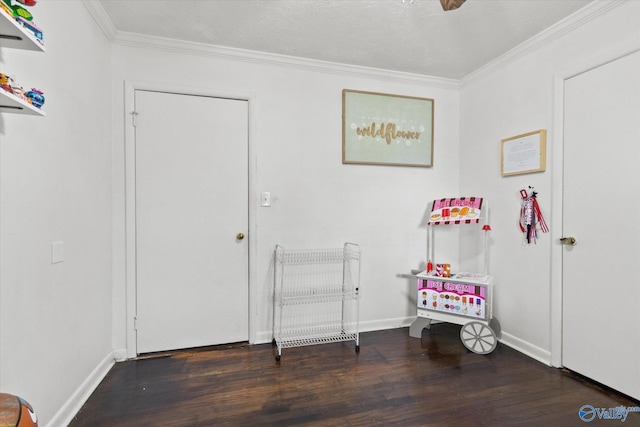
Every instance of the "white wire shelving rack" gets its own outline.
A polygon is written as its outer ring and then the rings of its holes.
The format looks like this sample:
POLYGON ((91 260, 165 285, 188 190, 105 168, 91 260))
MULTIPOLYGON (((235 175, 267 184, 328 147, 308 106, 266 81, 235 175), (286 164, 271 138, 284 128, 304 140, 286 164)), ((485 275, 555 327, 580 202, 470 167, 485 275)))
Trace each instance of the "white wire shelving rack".
POLYGON ((360 249, 357 244, 345 243, 342 248, 322 249, 303 249, 287 250, 277 244, 274 254, 273 330, 273 344, 277 346, 276 361, 281 361, 282 348, 286 348, 344 341, 355 341, 355 350, 359 352, 359 303, 360 249))

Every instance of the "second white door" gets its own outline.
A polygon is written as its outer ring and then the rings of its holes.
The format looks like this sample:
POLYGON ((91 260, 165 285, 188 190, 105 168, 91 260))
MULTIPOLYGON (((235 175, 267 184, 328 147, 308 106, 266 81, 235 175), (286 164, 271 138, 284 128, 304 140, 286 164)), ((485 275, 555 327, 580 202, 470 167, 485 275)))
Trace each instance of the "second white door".
POLYGON ((135 176, 136 294, 137 302, 136 325, 137 353, 143 353, 228 343, 248 340, 248 239, 244 237, 248 226, 248 101, 136 90, 135 95, 136 123, 135 132, 135 176))
POLYGON ((640 208, 640 51, 566 80, 565 87, 563 231, 567 237, 575 237, 577 244, 563 248, 563 365, 568 368, 640 400, 640 289, 635 270, 640 259, 640 228, 637 217, 640 208))

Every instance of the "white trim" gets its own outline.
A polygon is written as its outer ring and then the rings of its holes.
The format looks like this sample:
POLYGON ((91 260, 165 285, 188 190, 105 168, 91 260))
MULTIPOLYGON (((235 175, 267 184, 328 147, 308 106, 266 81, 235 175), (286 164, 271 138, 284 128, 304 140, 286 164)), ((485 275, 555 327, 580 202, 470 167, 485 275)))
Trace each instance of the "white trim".
POLYGON ((176 53, 215 57, 229 60, 281 67, 291 68, 308 71, 371 79, 454 90, 459 88, 459 80, 410 73, 317 60, 256 51, 212 45, 204 43, 192 42, 128 32, 117 32, 113 40, 114 44, 144 49, 152 49, 176 53))
POLYGON ((503 331, 499 342, 521 353, 549 366, 551 365, 550 360, 550 352, 503 331))
POLYGON ((406 317, 392 318, 378 320, 359 322, 359 328, 361 333, 375 331, 408 327, 414 322, 417 316, 410 316, 406 317))
POLYGON ((470 85, 486 76, 524 56, 528 55, 542 48, 557 39, 584 25, 588 22, 598 17, 612 9, 626 2, 623 0, 596 0, 569 16, 553 25, 505 53, 468 74, 460 80, 460 87, 463 88, 470 85))
POLYGON ((135 193, 135 131, 130 114, 135 110, 135 90, 143 90, 235 99, 248 101, 248 139, 248 169, 249 177, 248 200, 249 210, 248 214, 249 274, 249 343, 255 343, 257 338, 256 326, 258 322, 258 300, 251 295, 257 295, 258 287, 256 283, 257 235, 256 212, 259 200, 255 187, 257 164, 255 145, 255 108, 256 94, 248 92, 231 91, 215 88, 186 86, 167 83, 132 81, 124 81, 124 124, 125 130, 124 153, 125 193, 125 241, 126 333, 126 356, 134 359, 137 355, 136 335, 134 321, 136 314, 136 289, 135 228, 135 193))
POLYGON ((139 84, 125 82, 124 107, 124 127, 125 131, 124 152, 124 170, 125 178, 124 182, 125 232, 125 290, 126 296, 125 303, 126 321, 126 345, 127 357, 134 359, 137 355, 137 350, 135 324, 137 301, 136 283, 135 230, 135 209, 131 208, 135 205, 135 130, 131 123, 132 118, 127 116, 135 111, 135 91, 139 84))
MULTIPOLYGON (((552 366, 550 360, 551 356, 550 352, 523 340, 508 333, 501 332, 499 342, 511 348, 548 366, 552 366)), ((370 321, 360 322, 359 328, 361 333, 401 328, 409 328, 416 318, 415 316, 407 316, 409 317, 392 318, 370 321)), ((258 334, 256 344, 264 344, 272 342, 272 331, 263 331, 258 334)), ((440 321, 432 321, 432 324, 445 323, 440 321)))
POLYGON ((122 349, 117 349, 113 350, 113 355, 116 362, 121 362, 127 360, 127 352, 126 348, 120 348, 122 349))
POLYGON ((101 2, 95 1, 82 0, 82 2, 88 10, 95 21, 104 34, 108 41, 113 42, 117 32, 117 30, 109 16, 103 7, 101 2))
POLYGON ((46 427, 66 426, 70 423, 115 364, 114 352, 110 352, 96 367, 57 412, 48 423, 46 427))
POLYGON ((551 193, 550 202, 551 214, 550 223, 555 225, 550 231, 551 246, 550 251, 550 291, 549 295, 550 319, 549 323, 550 351, 549 359, 552 366, 561 367, 562 342, 562 245, 558 242, 563 233, 562 220, 563 180, 562 176, 564 160, 563 152, 564 114, 564 83, 565 79, 559 76, 554 76, 553 93, 553 110, 552 141, 550 155, 550 177, 551 193))
POLYGON ((562 367, 562 319, 563 315, 562 294, 562 265, 563 250, 559 240, 562 236, 563 212, 562 200, 564 184, 563 180, 564 164, 563 152, 564 148, 564 89, 565 81, 573 77, 631 54, 640 51, 640 47, 637 40, 631 39, 622 42, 618 45, 588 57, 573 66, 554 75, 553 123, 553 135, 551 171, 552 196, 551 203, 551 217, 550 222, 558 225, 552 230, 551 263, 550 324, 550 364, 555 367, 562 367))

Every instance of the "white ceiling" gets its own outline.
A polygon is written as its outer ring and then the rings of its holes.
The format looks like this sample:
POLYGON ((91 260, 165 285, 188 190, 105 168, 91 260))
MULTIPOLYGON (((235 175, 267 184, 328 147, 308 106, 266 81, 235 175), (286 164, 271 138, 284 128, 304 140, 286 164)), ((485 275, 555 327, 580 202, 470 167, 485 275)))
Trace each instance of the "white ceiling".
POLYGON ((459 79, 482 66, 587 5, 592 0, 468 0, 457 10, 444 12, 438 0, 324 0, 101 0, 102 5, 118 32, 129 32, 221 46, 432 76, 459 79))

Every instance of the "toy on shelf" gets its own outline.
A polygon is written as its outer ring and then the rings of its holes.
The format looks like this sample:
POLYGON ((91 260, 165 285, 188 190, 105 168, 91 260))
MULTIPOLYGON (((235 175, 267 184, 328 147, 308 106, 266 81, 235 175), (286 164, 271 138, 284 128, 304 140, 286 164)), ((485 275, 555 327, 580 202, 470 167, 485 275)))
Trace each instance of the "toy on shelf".
MULTIPOLYGON (((12 11, 13 17, 22 17, 30 21, 33 19, 33 15, 26 9, 18 4, 12 4, 12 0, 3 0, 3 2, 6 2, 12 11)), ((36 5, 37 2, 34 0, 15 0, 20 4, 31 7, 36 5)))
POLYGON ((33 88, 29 91, 27 91, 12 77, 2 73, 0 73, 0 89, 1 89, 30 104, 39 109, 43 106, 45 99, 43 92, 39 89, 33 88))
POLYGON ((44 38, 42 30, 33 22, 33 16, 29 10, 20 5, 21 4, 27 6, 36 6, 36 0, 17 0, 20 4, 15 4, 10 0, 0 0, 0 10, 10 16, 21 26, 26 30, 33 34, 38 42, 43 43, 43 38, 44 38))
POLYGON ((20 24, 26 29, 32 32, 36 38, 40 41, 42 41, 44 36, 42 30, 38 27, 31 21, 21 17, 19 17, 15 20, 20 24))
POLYGON ((26 96, 25 91, 22 85, 19 84, 14 80, 11 86, 12 93, 17 97, 23 100, 28 102, 28 98, 26 96))
POLYGON ((32 105, 38 108, 42 107, 45 101, 45 98, 43 92, 35 88, 32 88, 31 91, 27 92, 26 95, 32 105))
POLYGON ((13 17, 13 12, 12 8, 5 2, 6 1, 0 0, 0 12, 3 12, 12 17, 13 17))
POLYGON ((5 74, 0 73, 0 87, 7 92, 8 92, 23 100, 27 100, 24 91, 23 87, 12 77, 5 74))
POLYGON ((11 87, 13 80, 10 76, 6 75, 7 74, 0 73, 0 88, 8 92, 13 93, 11 87))

